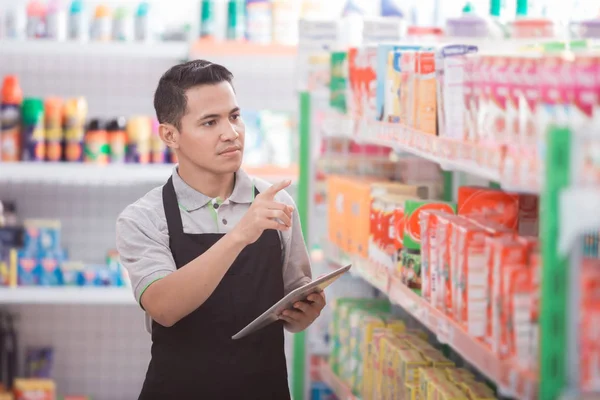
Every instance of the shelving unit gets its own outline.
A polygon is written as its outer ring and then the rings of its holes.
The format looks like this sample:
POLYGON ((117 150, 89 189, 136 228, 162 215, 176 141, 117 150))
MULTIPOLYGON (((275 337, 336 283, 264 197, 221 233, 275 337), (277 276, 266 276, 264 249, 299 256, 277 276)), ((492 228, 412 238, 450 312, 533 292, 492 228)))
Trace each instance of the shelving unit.
POLYGON ((324 363, 320 368, 320 373, 322 379, 334 393, 338 400, 360 400, 360 398, 354 395, 348 385, 338 377, 334 373, 328 364, 324 363))
MULTIPOLYGON (((17 163, 0 163, 0 182, 36 183, 36 182, 84 185, 117 185, 140 184, 162 184, 171 176, 174 166, 170 164, 115 164, 99 165, 84 163, 50 163, 21 162, 17 163)), ((296 180, 298 176, 297 166, 285 167, 265 166, 258 168, 249 167, 244 169, 248 174, 273 182, 284 179, 296 180)))
POLYGON ((22 304, 75 305, 137 305, 130 288, 116 287, 89 288, 87 287, 18 287, 16 288, 4 288, 0 289, 0 304, 22 304))
POLYGON ((536 377, 521 371, 509 361, 502 361, 482 342, 472 337, 458 324, 440 311, 430 305, 427 300, 417 294, 393 277, 388 274, 385 268, 359 257, 352 257, 333 245, 329 244, 326 251, 326 258, 331 262, 339 266, 353 264, 352 272, 363 279, 381 292, 389 297, 390 302, 401 307, 431 331, 437 338, 440 343, 446 344, 452 348, 466 360, 489 379, 497 384, 500 392, 504 395, 521 399, 537 399, 537 381, 536 377))
POLYGON ((56 41, 40 39, 32 40, 6 40, 0 40, 0 54, 7 55, 13 55, 42 56, 46 55, 59 56, 67 56, 74 55, 92 57, 122 57, 148 59, 158 58, 165 59, 183 59, 187 57, 190 46, 188 42, 150 42, 146 43, 138 42, 88 42, 66 41, 56 41))

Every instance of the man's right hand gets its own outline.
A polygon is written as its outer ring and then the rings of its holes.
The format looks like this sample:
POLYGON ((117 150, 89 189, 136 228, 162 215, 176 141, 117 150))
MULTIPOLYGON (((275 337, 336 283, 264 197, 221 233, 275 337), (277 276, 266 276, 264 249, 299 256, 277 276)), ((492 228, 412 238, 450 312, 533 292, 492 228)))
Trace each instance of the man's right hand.
POLYGON ((265 230, 270 229, 285 231, 289 230, 292 224, 292 219, 293 207, 273 200, 278 192, 290 186, 291 182, 289 179, 278 183, 272 186, 257 196, 248 211, 230 233, 238 240, 246 245, 256 242, 265 230))

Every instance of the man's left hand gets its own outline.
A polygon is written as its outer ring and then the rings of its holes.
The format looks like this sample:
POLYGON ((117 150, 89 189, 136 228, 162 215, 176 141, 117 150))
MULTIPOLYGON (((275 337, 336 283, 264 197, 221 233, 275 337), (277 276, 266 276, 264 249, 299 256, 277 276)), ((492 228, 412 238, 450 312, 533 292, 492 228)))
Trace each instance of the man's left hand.
POLYGON ((287 309, 280 315, 280 319, 285 322, 285 327, 289 332, 296 333, 303 331, 315 321, 319 316, 326 304, 326 300, 324 292, 321 292, 312 294, 307 297, 307 301, 295 302, 293 310, 287 309))

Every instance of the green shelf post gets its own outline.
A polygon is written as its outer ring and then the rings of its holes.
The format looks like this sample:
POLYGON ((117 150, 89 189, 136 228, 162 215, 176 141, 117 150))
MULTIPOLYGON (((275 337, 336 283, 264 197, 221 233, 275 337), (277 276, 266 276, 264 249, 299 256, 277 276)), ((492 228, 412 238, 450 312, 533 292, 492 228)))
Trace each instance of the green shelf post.
POLYGON ((453 191, 454 177, 454 173, 451 171, 442 171, 443 177, 443 200, 449 202, 453 201, 454 194, 453 191))
MULTIPOLYGON (((303 233, 306 243, 310 243, 308 236, 309 234, 309 220, 311 167, 310 142, 311 113, 310 100, 310 94, 307 92, 301 92, 299 96, 300 109, 299 118, 299 169, 297 206, 303 233)), ((303 400, 305 395, 306 367, 306 332, 294 334, 293 345, 292 395, 294 400, 303 400)))
POLYGON ((562 190, 568 186, 570 181, 571 133, 567 128, 557 127, 551 127, 548 131, 545 166, 545 186, 542 191, 540 211, 540 233, 542 258, 541 298, 540 321, 540 353, 539 400, 555 400, 559 398, 567 382, 566 355, 567 343, 567 307, 569 294, 567 290, 569 277, 568 268, 568 259, 560 254, 558 250, 558 242, 560 229, 559 218, 559 197, 562 190))

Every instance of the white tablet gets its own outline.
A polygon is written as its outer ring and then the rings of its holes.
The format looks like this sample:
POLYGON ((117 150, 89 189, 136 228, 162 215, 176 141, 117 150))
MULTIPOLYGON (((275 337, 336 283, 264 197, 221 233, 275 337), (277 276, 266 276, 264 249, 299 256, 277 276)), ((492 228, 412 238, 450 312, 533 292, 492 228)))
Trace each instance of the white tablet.
POLYGON ((263 328, 272 323, 278 320, 278 316, 286 309, 291 309, 296 302, 305 300, 311 293, 319 292, 323 290, 351 268, 351 265, 347 265, 321 277, 301 287, 294 290, 271 307, 253 321, 232 337, 232 339, 236 340, 244 337, 251 333, 263 328))

